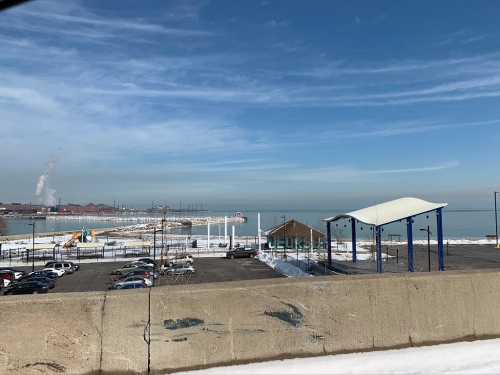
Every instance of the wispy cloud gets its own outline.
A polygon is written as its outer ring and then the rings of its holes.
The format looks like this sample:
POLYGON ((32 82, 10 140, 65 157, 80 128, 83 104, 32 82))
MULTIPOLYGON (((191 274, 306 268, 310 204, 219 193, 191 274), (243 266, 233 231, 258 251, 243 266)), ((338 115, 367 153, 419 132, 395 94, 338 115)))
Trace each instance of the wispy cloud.
MULTIPOLYGON (((419 103, 445 103, 481 100, 500 97, 500 53, 493 48, 489 54, 475 54, 464 49, 455 53, 407 54, 402 59, 384 59, 384 53, 361 59, 350 53, 333 53, 328 44, 313 46, 310 38, 316 31, 294 32, 295 17, 280 18, 270 11, 273 3, 262 2, 265 14, 241 28, 245 15, 234 9, 236 22, 230 23, 231 14, 216 15, 210 1, 178 1, 148 5, 130 9, 94 6, 85 1, 50 1, 40 0, 10 11, 8 22, 0 22, 0 140, 0 159, 10 161, 0 168, 14 176, 17 170, 26 171, 52 153, 64 153, 61 164, 68 175, 85 176, 95 184, 122 182, 122 177, 139 190, 146 180, 155 186, 151 191, 167 194, 172 186, 182 193, 194 186, 203 193, 224 185, 222 189, 268 191, 269 186, 300 190, 313 181, 317 187, 329 182, 371 181, 409 179, 458 167, 458 161, 422 161, 406 155, 396 157, 397 163, 376 164, 369 160, 348 158, 352 151, 370 145, 372 138, 389 149, 398 136, 411 135, 416 139, 425 134, 500 125, 494 104, 490 113, 471 107, 466 120, 454 122, 465 111, 444 112, 419 103), (29 149, 30 153, 18 153, 19 149, 29 149), (269 27, 281 28, 272 34, 269 27), (384 169, 369 167, 384 164, 384 169)), ((462 35, 463 43, 473 43, 481 35, 462 35)), ((363 15, 363 24, 370 25, 370 17, 363 15)), ((459 159, 459 152, 446 155, 459 159)))
POLYGON ((465 45, 478 42, 488 38, 488 34, 480 33, 482 34, 468 30, 458 30, 447 35, 436 43, 436 45, 441 46, 448 46, 454 44, 465 45))
POLYGON ((322 138, 329 139, 336 138, 340 139, 345 138, 383 137, 391 137, 403 135, 415 134, 432 132, 442 130, 446 130, 463 128, 476 127, 491 126, 500 124, 500 119, 496 120, 469 122, 439 123, 439 122, 430 123, 427 121, 411 121, 396 123, 390 126, 367 129, 359 131, 335 131, 325 132, 322 136, 322 138))
POLYGON ((212 33, 204 30, 198 30, 166 27, 160 24, 146 23, 138 21, 113 18, 103 18, 87 14, 87 17, 57 13, 39 12, 30 11, 21 9, 17 14, 36 19, 42 19, 52 23, 55 22, 66 24, 86 25, 87 26, 98 27, 105 30, 122 31, 131 31, 149 33, 156 33, 177 36, 205 36, 212 35, 212 33))
POLYGON ((60 104, 50 97, 45 96, 34 90, 29 88, 5 87, 0 86, 0 102, 8 105, 17 104, 23 107, 38 111, 52 114, 61 113, 63 110, 60 104))
POLYGON ((309 169, 298 169, 293 172, 288 173, 279 178, 292 181, 329 182, 343 182, 360 181, 365 180, 371 176, 395 175, 404 174, 412 174, 429 173, 441 171, 458 167, 461 164, 457 161, 448 161, 432 165, 407 168, 377 169, 364 169, 352 167, 341 166, 327 167, 309 169))

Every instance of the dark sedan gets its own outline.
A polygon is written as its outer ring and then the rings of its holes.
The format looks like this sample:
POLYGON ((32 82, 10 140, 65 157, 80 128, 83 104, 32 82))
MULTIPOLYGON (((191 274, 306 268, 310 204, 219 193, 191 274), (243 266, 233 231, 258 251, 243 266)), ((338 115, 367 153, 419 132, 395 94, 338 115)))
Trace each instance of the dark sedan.
POLYGON ((5 295, 28 294, 47 293, 49 289, 48 285, 37 281, 30 281, 26 282, 17 283, 5 289, 4 294, 5 295))
POLYGON ((242 247, 238 247, 233 249, 226 252, 226 258, 234 259, 235 258, 240 258, 255 257, 257 254, 257 250, 251 248, 247 249, 242 247))
POLYGON ((28 275, 29 276, 33 276, 48 277, 46 278, 57 280, 58 276, 57 274, 49 270, 41 270, 39 271, 30 272, 28 275))
POLYGON ((34 281, 40 282, 47 285, 50 289, 54 288, 56 280, 47 277, 36 275, 26 275, 24 276, 18 280, 14 281, 12 285, 16 285, 16 284, 34 281))

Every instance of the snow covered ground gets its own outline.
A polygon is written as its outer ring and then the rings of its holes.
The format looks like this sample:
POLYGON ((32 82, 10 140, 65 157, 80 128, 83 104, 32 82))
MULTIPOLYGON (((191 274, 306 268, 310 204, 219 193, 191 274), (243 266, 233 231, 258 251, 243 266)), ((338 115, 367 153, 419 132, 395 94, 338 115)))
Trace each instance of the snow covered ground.
MULTIPOLYGON (((75 221, 87 223, 98 222, 116 222, 125 223, 129 222, 144 223, 154 223, 158 224, 162 221, 162 216, 108 216, 86 215, 48 215, 45 219, 56 221, 75 221)), ((168 216, 164 219, 170 224, 177 224, 188 221, 196 225, 206 225, 209 220, 211 224, 224 223, 224 216, 168 216)), ((245 219, 240 216, 227 216, 227 221, 229 224, 240 223, 244 223, 245 219)))
MULTIPOLYGON (((444 243, 447 243, 451 245, 495 245, 497 240, 493 239, 489 239, 483 238, 484 239, 472 238, 464 238, 460 239, 444 239, 444 243)), ((407 244, 406 240, 402 241, 382 241, 382 245, 387 246, 385 245, 392 246, 392 245, 399 246, 407 244)), ((412 242, 416 245, 427 245, 427 238, 422 240, 415 240, 412 242)), ((359 244, 369 246, 374 242, 370 241, 361 241, 357 243, 359 244)), ((430 241, 431 245, 437 245, 437 239, 431 239, 430 241)))
POLYGON ((268 253, 260 252, 258 259, 272 268, 283 275, 290 277, 311 277, 313 276, 304 271, 300 268, 294 265, 292 259, 286 260, 279 258, 268 253))
POLYGON ((434 374, 500 374, 500 339, 469 342, 464 342, 424 347, 330 356, 326 356, 265 362, 238 366, 221 367, 198 371, 178 373, 177 374, 205 375, 214 374, 284 374, 288 375, 299 374, 401 374, 421 375, 434 374))

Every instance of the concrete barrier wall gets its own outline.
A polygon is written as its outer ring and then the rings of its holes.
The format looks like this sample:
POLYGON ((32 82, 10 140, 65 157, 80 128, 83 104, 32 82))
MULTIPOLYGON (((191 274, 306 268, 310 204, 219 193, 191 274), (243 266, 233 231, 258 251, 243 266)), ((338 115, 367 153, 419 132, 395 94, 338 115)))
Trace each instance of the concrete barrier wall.
POLYGON ((305 280, 279 279, 155 288, 150 291, 133 291, 1 298, 0 306, 2 339, 0 343, 0 373, 6 373, 75 373, 134 374, 147 373, 148 363, 152 373, 165 373, 177 370, 279 358, 392 348, 500 336, 500 272, 447 272, 428 274, 372 276, 324 277, 305 280), (151 305, 150 331, 145 330, 148 321, 149 301, 151 305), (150 338, 149 351, 146 341, 150 338))
POLYGON ((0 374, 57 374, 95 372, 99 371, 101 354, 102 310, 104 298, 104 293, 89 293, 84 296, 76 293, 30 296, 8 296, 0 297, 0 374))

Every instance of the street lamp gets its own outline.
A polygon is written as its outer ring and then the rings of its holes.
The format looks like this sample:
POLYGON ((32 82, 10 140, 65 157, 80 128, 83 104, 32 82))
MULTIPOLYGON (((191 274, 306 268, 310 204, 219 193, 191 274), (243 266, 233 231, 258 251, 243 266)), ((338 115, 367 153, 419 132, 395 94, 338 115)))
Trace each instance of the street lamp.
MULTIPOLYGON (((32 226, 32 271, 33 273, 35 269, 34 260, 35 242, 35 224, 36 224, 33 220, 33 222, 27 225, 32 226)), ((28 253, 29 255, 29 250, 28 253)))
POLYGON ((496 242, 496 247, 499 248, 498 228, 498 224, 497 205, 497 194, 499 194, 499 192, 495 191, 494 194, 494 202, 495 214, 495 218, 496 242))
POLYGON ((153 231, 153 275, 152 286, 155 286, 155 277, 156 259, 156 233, 161 231, 163 237, 163 229, 158 229, 154 228, 153 231))
POLYGON ((284 215, 282 216, 283 222, 283 239, 284 243, 283 250, 284 248, 284 253, 286 256, 286 216, 284 215))
POLYGON ((164 229, 166 218, 166 212, 167 211, 163 210, 163 216, 161 220, 162 243, 161 256, 160 264, 162 265, 163 264, 163 260, 164 246, 164 229))
POLYGON ((428 225, 427 228, 421 228, 420 231, 424 231, 427 232, 427 236, 428 250, 428 271, 431 272, 431 268, 430 251, 430 237, 431 233, 430 228, 428 225))

